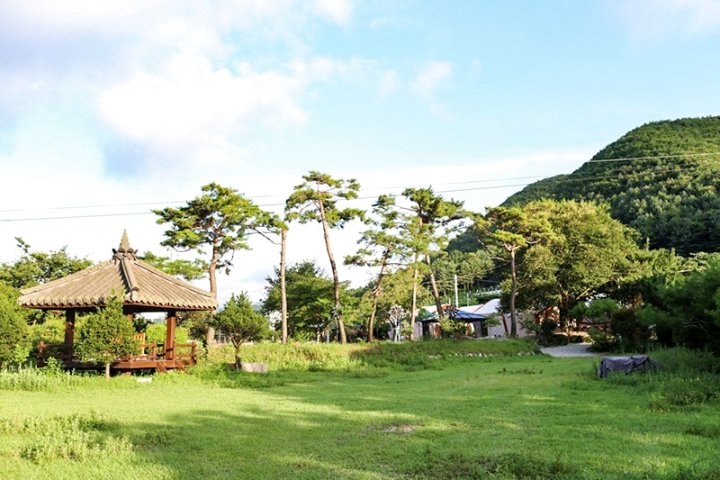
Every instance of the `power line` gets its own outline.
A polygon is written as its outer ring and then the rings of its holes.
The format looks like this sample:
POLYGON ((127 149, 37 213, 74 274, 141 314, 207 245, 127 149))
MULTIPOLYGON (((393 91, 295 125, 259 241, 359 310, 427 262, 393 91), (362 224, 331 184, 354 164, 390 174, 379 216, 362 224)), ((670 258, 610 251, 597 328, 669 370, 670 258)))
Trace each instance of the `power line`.
MULTIPOLYGON (((457 185, 479 183, 486 183, 496 181, 522 179, 547 178, 550 182, 559 183, 618 178, 611 173, 601 175, 579 174, 572 178, 566 178, 554 179, 550 177, 532 176, 499 178, 437 184, 435 185, 457 185)), ((45 217, 10 218, 0 219, 0 223, 38 221, 130 216, 151 215, 151 210, 142 212, 103 213, 82 215, 70 215, 45 217)), ((185 203, 181 201, 117 204, 41 208, 0 210, 3 213, 15 213, 33 211, 77 209, 104 208, 127 206, 135 206, 185 203)), ((585 163, 615 162, 648 159, 656 159, 720 155, 720 152, 708 152, 704 153, 669 155, 646 157, 633 157, 610 159, 591 160, 585 163)), ((509 184, 472 187, 437 191, 436 193, 441 194, 523 187, 530 185, 530 183, 515 183, 509 184)), ((688 164, 669 167, 660 164, 654 167, 664 167, 660 169, 647 169, 643 172, 657 174, 674 172, 697 168, 699 164, 688 164)), ((284 206, 285 202, 262 204, 258 207, 271 207, 284 206)), ((375 199, 375 196, 361 196, 351 200, 368 200, 375 199)), ((383 187, 387 189, 402 188, 410 188, 406 186, 398 186, 394 187, 383 187)), ((275 195, 263 195, 250 198, 263 198, 271 197, 275 195)), ((387 194, 393 197, 401 196, 401 194, 387 194)), ((615 173, 623 174, 623 171, 615 173)))

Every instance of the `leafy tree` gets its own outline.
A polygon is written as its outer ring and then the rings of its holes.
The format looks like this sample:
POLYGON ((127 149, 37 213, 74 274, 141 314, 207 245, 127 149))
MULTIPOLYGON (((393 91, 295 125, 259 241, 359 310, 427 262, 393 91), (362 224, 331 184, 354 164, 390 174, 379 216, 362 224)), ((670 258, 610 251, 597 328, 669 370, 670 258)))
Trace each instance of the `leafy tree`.
MULTIPOLYGON (((517 333, 517 322, 516 303, 518 288, 516 258, 519 251, 539 242, 550 235, 551 229, 547 216, 548 212, 538 205, 532 204, 523 209, 516 207, 497 207, 489 210, 487 214, 487 221, 489 221, 489 241, 500 248, 509 257, 510 271, 510 298, 511 336, 515 337, 517 333)), ((484 223, 484 219, 479 222, 484 223)))
POLYGON ((579 303, 596 297, 601 293, 613 295, 628 278, 634 278, 640 267, 635 260, 639 250, 635 242, 636 232, 610 217, 606 207, 587 202, 546 200, 529 204, 526 209, 539 212, 544 211, 553 233, 549 240, 529 246, 523 255, 518 270, 518 283, 523 286, 523 295, 517 298, 521 307, 541 309, 553 304, 559 308, 561 324, 565 324, 569 310, 579 303))
POLYGON ((170 275, 182 278, 187 281, 199 280, 205 277, 209 269, 209 263, 200 259, 195 259, 191 261, 182 259, 172 259, 157 255, 149 251, 137 258, 156 268, 170 275))
POLYGON ((126 356, 138 353, 140 345, 134 338, 135 331, 132 324, 123 313, 123 301, 118 297, 109 299, 105 308, 98 308, 96 312, 85 316, 78 332, 75 350, 81 360, 88 362, 94 362, 105 365, 105 379, 109 381, 111 364, 126 356))
MULTIPOLYGON (((288 267, 286 277, 288 313, 288 333, 291 338, 315 338, 328 327, 328 323, 331 317, 334 300, 334 289, 333 282, 323 274, 322 270, 313 261, 305 261, 288 267)), ((282 301, 281 290, 280 272, 276 269, 274 277, 267 277, 266 297, 263 303, 263 311, 267 313, 280 310, 282 301)), ((345 284, 340 286, 344 290, 345 284)))
POLYGON ((373 206, 374 217, 370 222, 372 228, 364 231, 358 243, 363 245, 356 254, 345 258, 345 263, 351 265, 379 267, 378 276, 372 292, 372 303, 367 332, 367 342, 373 341, 373 335, 379 297, 382 293, 382 283, 388 273, 388 268, 393 264, 393 260, 400 260, 408 255, 407 243, 399 231, 399 222, 400 213, 395 207, 395 201, 393 197, 386 195, 381 195, 373 206))
POLYGON ((12 363, 22 363, 27 356, 28 350, 28 344, 27 340, 28 330, 25 314, 17 304, 18 293, 15 289, 0 283, 0 367, 4 367, 12 363))
POLYGON ((614 300, 610 298, 599 298, 591 301, 589 304, 581 303, 576 304, 569 312, 571 316, 580 321, 584 318, 588 318, 592 320, 594 324, 606 325, 610 324, 613 315, 620 310, 620 305, 614 300))
POLYGON ((230 339, 235 350, 235 367, 240 368, 241 364, 240 349, 243 343, 258 340, 264 337, 268 331, 268 323, 264 316, 257 312, 252 308, 252 304, 246 293, 243 292, 239 295, 232 295, 221 310, 214 317, 213 323, 214 327, 224 332, 230 339))
MULTIPOLYGON (((449 235, 458 228, 457 221, 464 218, 463 203, 455 200, 446 200, 433 192, 432 188, 408 188, 403 192, 403 196, 410 201, 410 214, 405 225, 411 248, 415 254, 415 268, 418 269, 418 261, 421 257, 426 264, 429 279, 439 318, 442 319, 443 315, 442 303, 432 267, 431 254, 444 251, 449 240, 449 235)), ((414 310, 410 325, 414 327, 414 310)))
POLYGON ((356 180, 335 179, 327 174, 316 171, 312 171, 303 176, 304 182, 295 187, 286 204, 287 217, 289 221, 297 220, 301 223, 317 222, 322 225, 324 240, 333 278, 334 296, 334 307, 333 316, 335 317, 340 335, 341 343, 347 343, 347 338, 342 313, 340 280, 331 246, 329 233, 331 228, 341 228, 348 222, 357 218, 363 219, 364 213, 361 209, 349 208, 342 209, 338 207, 338 201, 357 198, 360 185, 356 180))
POLYGON ((16 262, 0 264, 0 281, 17 289, 25 288, 57 279, 74 273, 90 266, 92 262, 88 259, 69 256, 65 246, 59 250, 47 252, 33 252, 30 245, 20 238, 16 237, 17 245, 24 253, 16 262))
MULTIPOLYGON (((210 260, 208 264, 208 276, 212 295, 217 298, 216 270, 223 268, 227 274, 231 270, 235 250, 248 249, 247 236, 252 232, 256 232, 266 227, 270 221, 270 215, 261 209, 249 199, 231 188, 221 186, 216 183, 211 183, 202 187, 203 194, 190 201, 184 206, 177 208, 170 207, 160 210, 152 210, 159 218, 156 223, 162 224, 169 223, 171 228, 165 232, 165 238, 162 245, 180 250, 193 250, 203 253, 209 248, 210 260)), ((209 327, 207 341, 212 344, 214 333, 213 329, 209 327)))

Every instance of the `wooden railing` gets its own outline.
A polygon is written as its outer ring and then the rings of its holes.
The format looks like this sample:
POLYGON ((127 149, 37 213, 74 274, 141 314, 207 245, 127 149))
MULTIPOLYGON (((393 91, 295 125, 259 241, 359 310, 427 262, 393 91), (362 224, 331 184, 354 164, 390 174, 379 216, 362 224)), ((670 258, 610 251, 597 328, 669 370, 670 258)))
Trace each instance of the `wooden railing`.
MULTIPOLYGON (((37 358, 37 365, 41 367, 44 366, 49 358, 56 358, 64 363, 68 363, 72 362, 71 347, 63 343, 48 344, 42 341, 38 343, 37 358)), ((164 359, 165 354, 164 349, 164 345, 156 342, 146 343, 142 342, 139 354, 128 356, 125 360, 159 360, 164 359)), ((175 352, 174 359, 182 363, 195 364, 197 361, 197 343, 193 341, 188 343, 177 343, 175 346, 175 352)))
POLYGON ((55 358, 63 362, 68 362, 72 360, 69 346, 64 343, 54 343, 50 344, 40 341, 38 345, 37 355, 36 360, 39 367, 45 366, 46 362, 49 358, 55 358))
POLYGON ((197 362, 197 343, 193 341, 189 343, 180 343, 176 344, 175 359, 179 361, 188 361, 194 364, 197 362))

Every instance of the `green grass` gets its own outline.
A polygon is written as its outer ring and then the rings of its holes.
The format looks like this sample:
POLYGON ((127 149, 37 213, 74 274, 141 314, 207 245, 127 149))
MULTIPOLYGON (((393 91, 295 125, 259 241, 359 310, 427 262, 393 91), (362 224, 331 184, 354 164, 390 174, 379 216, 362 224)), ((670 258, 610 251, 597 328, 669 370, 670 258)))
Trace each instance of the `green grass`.
POLYGON ((193 375, 172 374, 155 376, 152 384, 138 384, 133 377, 114 377, 109 385, 93 377, 82 378, 79 383, 50 391, 0 390, 0 479, 116 479, 313 478, 424 479, 447 478, 540 479, 590 479, 613 478, 644 479, 720 479, 716 459, 720 446, 720 406, 716 397, 704 397, 695 402, 657 409, 657 402, 666 387, 660 375, 594 378, 593 359, 561 359, 520 355, 486 357, 470 356, 463 347, 379 347, 411 350, 386 352, 381 363, 363 358, 366 367, 331 371, 277 371, 265 376, 247 375, 208 365, 193 375), (428 368, 408 368, 398 359, 427 355, 421 348, 444 349, 428 368))

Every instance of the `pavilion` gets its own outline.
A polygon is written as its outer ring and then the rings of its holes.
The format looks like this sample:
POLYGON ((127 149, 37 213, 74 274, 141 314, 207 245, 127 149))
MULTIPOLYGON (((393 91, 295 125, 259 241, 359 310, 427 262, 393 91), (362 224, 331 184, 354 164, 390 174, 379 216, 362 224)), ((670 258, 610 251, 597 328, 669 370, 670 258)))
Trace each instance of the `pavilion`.
POLYGON ((177 344, 174 336, 178 311, 211 311, 216 309, 217 303, 211 294, 165 273, 138 259, 135 250, 130 247, 127 233, 123 232, 119 248, 113 251, 112 258, 81 271, 53 281, 23 290, 18 302, 22 307, 45 310, 59 310, 65 312, 65 334, 63 344, 39 345, 39 362, 48 351, 58 351, 60 360, 69 368, 94 368, 94 365, 80 362, 73 355, 75 324, 78 313, 92 312, 105 306, 106 300, 118 294, 123 300, 123 310, 129 321, 133 320, 136 314, 146 312, 166 312, 166 335, 164 344, 144 344, 140 354, 115 362, 111 368, 117 370, 154 369, 161 372, 170 369, 180 369, 196 363, 196 352, 195 343, 177 344))

